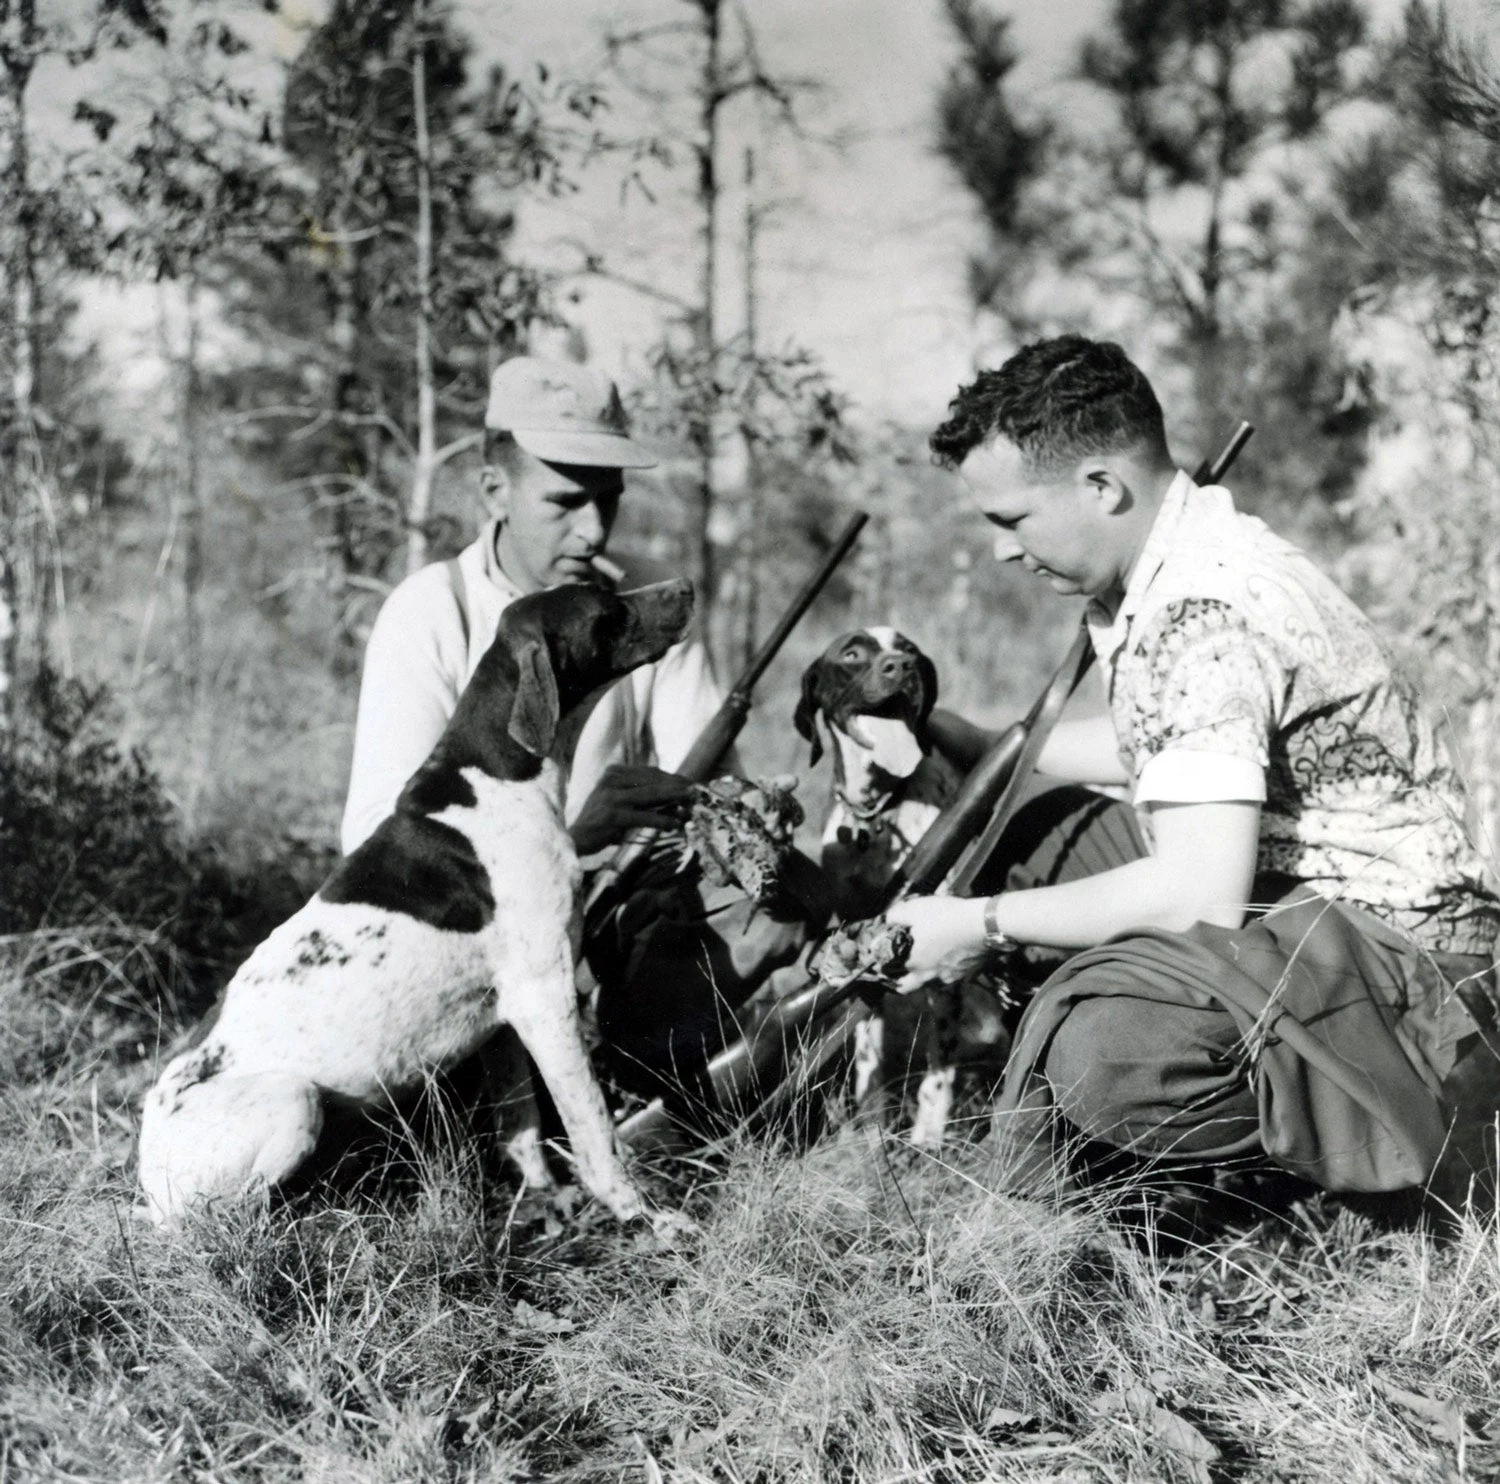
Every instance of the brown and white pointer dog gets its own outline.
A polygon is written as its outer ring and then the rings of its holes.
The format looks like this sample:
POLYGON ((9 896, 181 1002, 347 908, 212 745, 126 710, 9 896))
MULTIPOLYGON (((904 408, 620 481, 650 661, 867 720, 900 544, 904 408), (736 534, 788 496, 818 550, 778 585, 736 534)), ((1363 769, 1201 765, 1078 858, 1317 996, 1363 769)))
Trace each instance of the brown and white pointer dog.
MULTIPOLYGON (((909 638, 887 626, 873 626, 838 637, 805 671, 793 724, 812 745, 811 760, 815 765, 823 750, 820 722, 833 748, 833 800, 823 832, 821 860, 840 916, 851 921, 880 912, 888 879, 957 792, 962 775, 935 747, 927 726, 939 694, 935 665, 909 638)), ((910 1140, 920 1148, 940 1148, 952 1108, 957 1060, 1002 1065, 1009 1041, 995 997, 976 985, 928 987, 910 995, 886 996, 878 1013, 857 1026, 854 1099, 861 1110, 874 1108, 919 1063, 923 1068, 910 1140)))
POLYGON ((911 640, 890 627, 876 626, 844 634, 805 670, 793 725, 810 744, 813 765, 824 753, 820 720, 833 746, 833 801, 822 835, 822 859, 841 917, 858 920, 880 910, 891 874, 957 791, 960 775, 933 747, 926 728, 939 691, 935 665, 911 640))
POLYGON ((217 1198, 233 1199, 283 1183, 310 1156, 321 1132, 324 1101, 383 1107, 482 1046, 503 1024, 513 1028, 540 1072, 565 1126, 581 1183, 621 1221, 648 1215, 663 1235, 686 1223, 671 1213, 651 1212, 617 1156, 610 1118, 582 1039, 574 982, 579 865, 563 820, 563 776, 553 754, 560 730, 597 690, 663 654, 686 630, 694 602, 690 583, 671 581, 620 594, 589 586, 564 586, 522 598, 511 604, 434 751, 405 787, 391 816, 341 864, 309 903, 271 935, 232 978, 203 1040, 170 1061, 144 1103, 138 1169, 150 1216, 173 1225, 191 1208, 217 1198))

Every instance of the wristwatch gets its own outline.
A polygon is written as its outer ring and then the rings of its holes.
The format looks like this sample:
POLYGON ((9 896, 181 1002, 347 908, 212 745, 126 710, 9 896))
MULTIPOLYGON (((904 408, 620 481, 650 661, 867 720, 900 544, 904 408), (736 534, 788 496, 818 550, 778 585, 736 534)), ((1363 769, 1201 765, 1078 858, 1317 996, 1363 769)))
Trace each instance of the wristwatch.
POLYGON ((991 951, 1001 951, 1015 946, 1015 941, 999 927, 996 915, 1001 896, 997 894, 988 898, 985 903, 982 918, 985 944, 991 951))

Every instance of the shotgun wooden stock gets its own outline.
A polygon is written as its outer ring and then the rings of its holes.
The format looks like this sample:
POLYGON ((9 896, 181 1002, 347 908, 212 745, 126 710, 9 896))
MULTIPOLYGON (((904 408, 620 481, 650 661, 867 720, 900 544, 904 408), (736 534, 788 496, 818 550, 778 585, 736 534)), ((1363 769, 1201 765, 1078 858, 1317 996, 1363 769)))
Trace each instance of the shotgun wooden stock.
MULTIPOLYGON (((967 890, 1013 814, 1021 786, 1065 704, 1088 669, 1093 653, 1082 628, 1057 672, 1024 721, 1004 730, 966 777, 956 797, 930 827, 889 882, 881 911, 906 897, 938 893, 952 871, 955 885, 967 890)), ((709 1061, 706 1083, 716 1108, 727 1114, 746 1115, 766 1099, 781 1081, 783 1070, 807 1029, 858 993, 859 982, 833 986, 816 980, 777 1001, 745 1036, 709 1061)), ((623 1120, 616 1129, 621 1142, 642 1149, 671 1140, 674 1119, 660 1098, 623 1120)), ((1192 476, 1199 485, 1219 483, 1255 430, 1243 421, 1217 458, 1203 463, 1192 476)), ((850 1032, 857 1017, 844 1016, 839 1024, 850 1032)))

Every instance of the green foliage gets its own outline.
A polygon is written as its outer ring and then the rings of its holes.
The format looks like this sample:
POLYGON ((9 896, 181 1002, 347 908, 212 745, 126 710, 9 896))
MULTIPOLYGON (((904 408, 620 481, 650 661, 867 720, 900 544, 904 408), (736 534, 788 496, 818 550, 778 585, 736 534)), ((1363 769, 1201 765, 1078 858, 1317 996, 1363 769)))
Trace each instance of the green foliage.
MULTIPOLYGON (((1048 120, 1023 121, 1008 96, 1007 79, 1020 58, 1010 34, 1011 18, 987 12, 980 0, 944 0, 945 11, 961 45, 937 98, 938 148, 978 204, 988 228, 1009 248, 1037 243, 1046 223, 1030 202, 1030 188, 1043 169, 1054 130, 1048 120)), ((1017 254, 1008 250, 976 253, 970 260, 970 288, 977 304, 996 304, 1010 284, 1017 254)))
POLYGON ((1500 425, 1494 416, 1500 376, 1500 240, 1495 231, 1494 202, 1500 183, 1500 84, 1491 61, 1453 29, 1441 11, 1411 3, 1398 32, 1386 41, 1372 96, 1383 108, 1377 124, 1344 163, 1328 208, 1344 225, 1347 255, 1362 285, 1339 316, 1339 351, 1346 370, 1341 402, 1368 430, 1370 458, 1346 508, 1357 541, 1345 558, 1345 572, 1423 677, 1427 694, 1444 709, 1458 742, 1477 845, 1494 868, 1500 834, 1500 568, 1495 489, 1500 473, 1500 425))
MULTIPOLYGON (((829 548, 849 513, 850 502, 843 489, 863 453, 849 420, 847 403, 815 355, 793 345, 776 352, 752 352, 741 337, 706 359, 701 346, 667 336, 647 353, 652 377, 631 397, 636 425, 659 445, 699 456, 711 441, 743 455, 743 476, 717 494, 711 533, 715 550, 723 554, 713 607, 708 612, 710 644, 728 678, 756 649, 785 604, 829 548)), ((701 466, 687 456, 671 461, 664 476, 674 498, 662 508, 628 500, 624 541, 656 552, 675 551, 684 567, 692 545, 690 527, 700 495, 701 466)), ((824 614, 850 596, 848 573, 839 573, 819 600, 824 614)))
POLYGON ((256 401, 280 406, 273 453, 284 477, 302 480, 325 517, 337 569, 352 579, 380 578, 408 536, 402 483, 415 451, 416 381, 412 328, 421 293, 413 247, 418 195, 411 57, 419 38, 426 58, 427 127, 431 134, 433 251, 431 290, 440 441, 458 439, 478 429, 490 367, 524 346, 530 324, 551 314, 547 279, 509 253, 518 190, 565 191, 566 122, 585 130, 598 101, 589 89, 539 82, 533 89, 495 69, 475 88, 468 73, 469 45, 445 8, 431 7, 420 25, 413 0, 368 4, 336 3, 290 68, 281 123, 290 180, 299 186, 289 208, 295 228, 285 269, 296 289, 291 299, 254 293, 242 301, 262 332, 291 332, 312 350, 311 362, 264 368, 256 401))

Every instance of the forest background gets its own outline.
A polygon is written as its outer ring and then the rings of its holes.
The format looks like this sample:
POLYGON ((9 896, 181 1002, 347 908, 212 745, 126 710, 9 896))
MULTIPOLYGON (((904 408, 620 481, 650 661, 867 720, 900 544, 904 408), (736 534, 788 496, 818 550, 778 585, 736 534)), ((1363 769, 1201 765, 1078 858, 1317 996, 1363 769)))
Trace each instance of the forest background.
MULTIPOLYGON (((1375 618, 1445 719, 1484 859, 1500 826, 1500 387, 1500 89, 1485 10, 1383 0, 823 0, 282 0, 0 0, 0 1479, 994 1479, 1500 1478, 1500 1248, 1493 1218, 1469 1213, 1446 1238, 1305 1193, 1275 1215, 1170 1249, 1120 1217, 1133 1192, 1062 1204, 1013 1200, 987 1140, 960 1134, 936 1161, 892 1139, 825 1141, 803 1156, 751 1139, 650 1177, 701 1217, 697 1246, 664 1255, 576 1210, 528 1219, 464 1133, 364 1188, 207 1220, 178 1245, 133 1224, 135 1112, 161 1058, 263 933, 310 892, 334 860, 364 637, 384 594, 412 568, 459 550, 479 521, 475 446, 488 371, 519 350, 588 357, 616 374, 662 465, 633 479, 616 542, 695 576, 717 665, 731 677, 856 507, 875 518, 764 683, 742 751, 754 772, 806 771, 790 719, 802 664, 847 626, 895 622, 938 660, 947 701, 979 720, 1007 721, 1029 702, 1065 647, 1077 612, 989 555, 983 528, 925 446, 957 384, 1033 335, 1074 329, 1123 341, 1160 387, 1177 456, 1190 467, 1247 418, 1259 429, 1230 480, 1239 502, 1309 548, 1375 618)), ((816 818, 826 781, 801 789, 816 818)))
POLYGON ((1262 429, 1233 479, 1240 502, 1315 550, 1421 668, 1471 782, 1477 830, 1492 828, 1497 809, 1500 558, 1493 491, 1494 100, 1478 17, 1329 0, 1099 4, 1066 22, 975 0, 934 0, 925 27, 877 8, 845 50, 852 86, 840 80, 836 21, 710 0, 580 8, 564 22, 546 7, 399 1, 295 7, 156 0, 11 0, 0 18, 4 95, 4 673, 13 728, 40 673, 107 683, 117 741, 146 748, 185 835, 244 863, 330 849, 345 775, 361 645, 382 595, 411 568, 457 550, 478 520, 474 441, 488 370, 520 349, 594 357, 618 375, 665 461, 636 483, 618 539, 694 574, 719 668, 731 676, 853 507, 877 520, 774 674, 750 734, 751 761, 776 772, 799 761, 786 719, 800 661, 850 622, 894 621, 937 656, 951 702, 993 721, 1024 704, 1073 621, 1022 575, 997 570, 953 480, 930 467, 923 441, 959 380, 1033 335, 1073 329, 1122 339, 1161 386, 1180 458, 1194 463, 1246 416, 1262 429), (903 87, 892 49, 919 64, 903 87), (870 78, 897 85, 872 107, 870 78))

